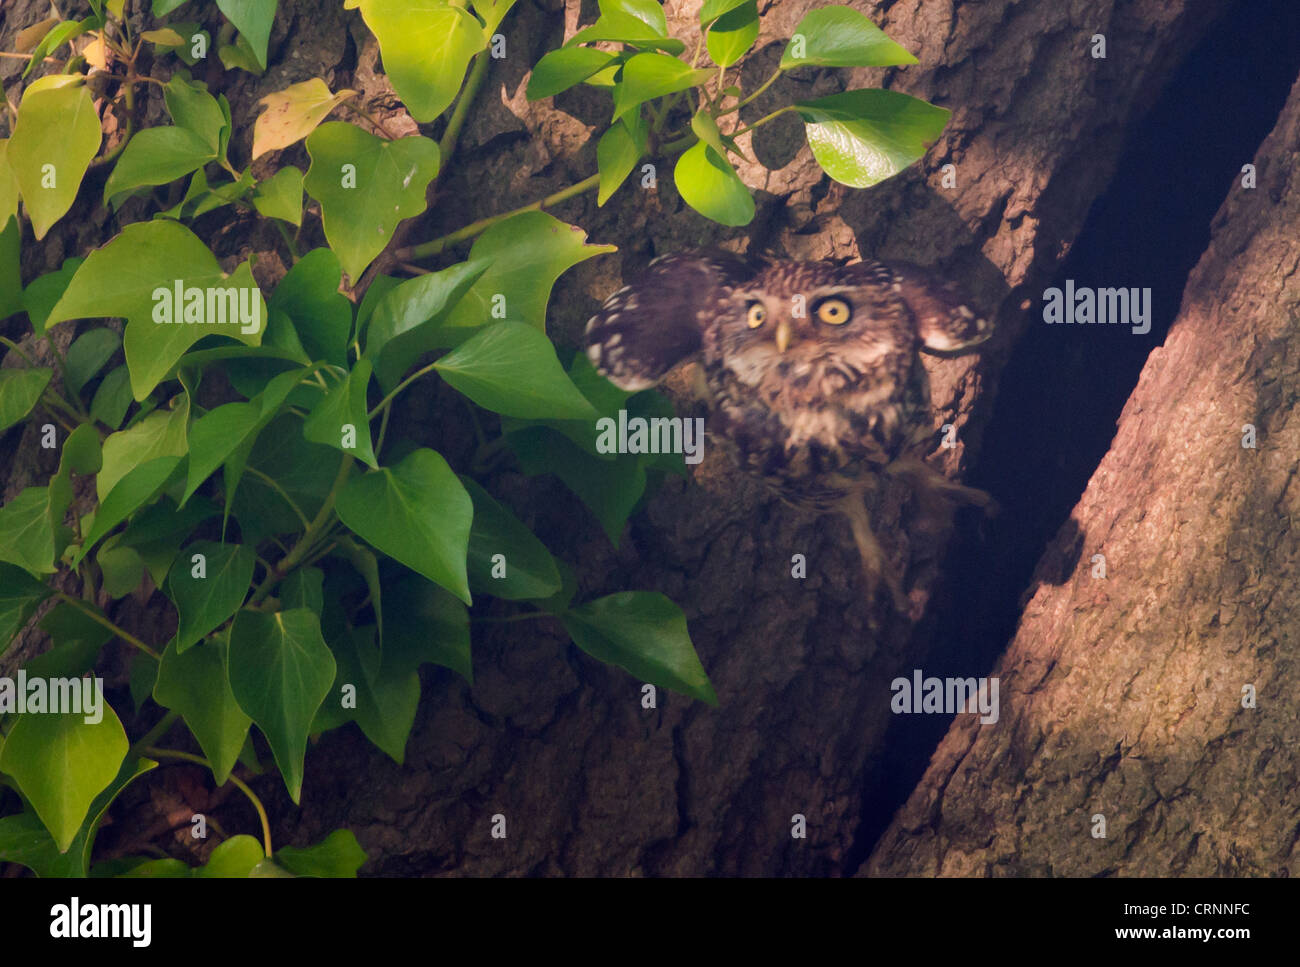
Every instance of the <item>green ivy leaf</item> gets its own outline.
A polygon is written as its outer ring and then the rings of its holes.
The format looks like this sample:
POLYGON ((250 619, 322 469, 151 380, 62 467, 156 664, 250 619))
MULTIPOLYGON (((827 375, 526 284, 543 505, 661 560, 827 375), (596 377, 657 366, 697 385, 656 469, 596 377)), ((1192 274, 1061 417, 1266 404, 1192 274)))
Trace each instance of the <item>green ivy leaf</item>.
POLYGON ((277 482, 279 490, 273 488, 259 477, 250 475, 243 479, 229 506, 240 524, 242 540, 247 544, 256 545, 269 536, 303 531, 303 523, 278 491, 283 491, 310 520, 318 513, 338 473, 340 461, 337 451, 308 441, 302 436, 302 420, 293 413, 284 413, 270 422, 258 435, 246 463, 277 482))
POLYGON ((326 247, 309 251, 296 263, 278 284, 269 303, 269 309, 285 312, 293 322, 302 345, 312 361, 324 360, 338 367, 347 364, 347 348, 352 328, 352 304, 338 291, 341 280, 341 268, 337 256, 326 247))
POLYGON ((600 181, 597 201, 598 207, 602 206, 627 178, 647 149, 645 123, 639 112, 629 112, 609 128, 600 138, 597 148, 597 162, 600 181))
POLYGON ((215 783, 221 785, 227 781, 245 741, 252 721, 239 706, 230 685, 227 670, 229 643, 224 635, 216 635, 180 653, 173 638, 164 651, 153 690, 154 699, 162 706, 180 714, 193 734, 211 765, 215 783))
POLYGON ((14 498, 0 507, 0 561, 9 561, 34 574, 49 574, 55 571, 55 523, 51 518, 50 495, 48 487, 27 487, 14 498))
POLYGON ((275 852, 275 858, 281 866, 297 876, 310 877, 355 878, 358 870, 368 857, 350 830, 340 829, 330 833, 319 845, 303 848, 286 846, 275 852))
POLYGON ((753 45, 759 33, 759 18, 756 0, 749 0, 749 2, 730 10, 714 22, 707 32, 706 45, 711 59, 721 67, 729 67, 737 62, 753 45))
POLYGON ((683 200, 702 215, 723 225, 742 226, 752 221, 755 213, 755 203, 749 190, 726 160, 701 140, 683 153, 674 169, 674 182, 683 200))
MULTIPOLYGON (((16 218, 18 214, 19 188, 15 174, 7 159, 9 139, 0 139, 0 227, 6 227, 11 218, 16 218)), ((19 286, 12 290, 12 295, 17 296, 19 286)))
POLYGON ((48 368, 0 368, 0 432, 24 419, 35 407, 53 375, 53 370, 48 368))
POLYGON ((101 700, 99 721, 90 724, 83 713, 20 714, 0 750, 0 770, 12 777, 54 839, 61 852, 69 850, 95 799, 117 776, 130 745, 121 723, 113 709, 101 700))
POLYGON ((378 469, 378 462, 373 450, 368 417, 367 392, 372 368, 369 360, 361 359, 347 376, 338 382, 314 408, 304 423, 303 430, 305 438, 311 441, 333 447, 356 457, 374 469, 378 469), (344 447, 344 434, 350 431, 354 445, 344 447))
MULTIPOLYGON (((528 101, 534 101, 558 94, 580 83, 607 66, 616 59, 615 55, 586 47, 566 47, 546 53, 538 62, 532 70, 526 91, 528 101)), ((0 206, 0 216, 4 212, 0 206)))
POLYGON ((276 12, 277 0, 217 0, 217 6, 226 17, 247 41, 260 69, 265 70, 267 66, 267 49, 271 30, 276 12))
POLYGON ((568 48, 582 44, 603 41, 621 42, 635 47, 661 49, 673 54, 681 54, 686 47, 682 41, 664 36, 667 31, 661 32, 635 15, 615 9, 602 12, 596 23, 576 33, 564 46, 568 48))
POLYGON ((694 70, 678 59, 661 53, 648 52, 638 54, 629 59, 623 67, 621 80, 616 87, 614 97, 614 119, 616 120, 646 101, 697 86, 712 76, 712 72, 704 69, 694 70))
POLYGON ((116 206, 132 191, 138 187, 167 184, 199 168, 216 157, 215 152, 194 132, 178 127, 157 127, 143 129, 132 137, 105 184, 103 197, 105 204, 116 206))
POLYGON ((380 650, 376 645, 374 625, 350 630, 331 644, 338 668, 333 691, 337 696, 344 684, 352 684, 356 690, 356 708, 346 710, 347 718, 356 722, 366 736, 399 765, 403 765, 405 746, 414 721, 420 697, 420 681, 416 670, 395 671, 383 668, 380 650))
POLYGON ((614 594, 591 601, 562 615, 561 620, 579 648, 600 660, 623 668, 641 680, 688 695, 716 706, 717 697, 691 642, 684 614, 670 599, 660 593, 631 591, 614 594))
POLYGON ((95 559, 103 578, 102 589, 110 598, 117 599, 123 597, 139 587, 144 573, 144 563, 138 551, 129 547, 105 545, 101 547, 95 559))
POLYGON ((561 589, 561 578, 554 559, 544 544, 509 510, 469 477, 461 474, 460 479, 473 500, 474 514, 468 550, 468 570, 471 589, 476 593, 487 593, 503 599, 517 600, 547 598, 561 589), (498 554, 503 556, 504 576, 497 577, 493 572, 497 569, 493 559, 498 554))
POLYGON ((85 258, 73 257, 64 261, 58 270, 37 277, 22 291, 22 303, 36 334, 44 334, 47 320, 53 308, 62 297, 85 258))
MULTIPOLYGON (((323 226, 327 240, 338 256, 343 270, 355 282, 380 252, 401 220, 421 214, 426 208, 425 190, 440 168, 437 143, 420 135, 387 142, 348 123, 327 121, 306 138, 307 148, 312 160, 304 184, 309 194, 321 204, 323 226)), ((459 8, 449 8, 468 18, 459 8)))
POLYGON ((544 331, 546 309, 554 283, 567 269, 596 255, 617 251, 617 246, 588 244, 586 232, 540 211, 529 211, 498 222, 478 237, 471 249, 469 262, 487 261, 490 266, 453 310, 445 323, 449 327, 476 327, 500 318, 523 320, 544 331))
POLYGON ((421 663, 431 662, 453 670, 472 684, 471 641, 468 612, 465 605, 453 595, 417 574, 408 572, 388 586, 385 598, 388 618, 383 645, 383 665, 394 673, 417 669, 421 663))
POLYGON ((127 318, 123 346, 136 400, 144 400, 190 347, 204 337, 215 335, 231 338, 248 345, 259 345, 265 325, 266 307, 246 261, 227 278, 213 254, 190 230, 174 222, 163 220, 129 225, 114 239, 88 256, 46 321, 50 326, 69 319, 115 316, 127 318), (242 325, 220 324, 159 324, 154 321, 156 289, 172 293, 178 281, 184 290, 241 289, 249 291, 258 323, 257 332, 245 333, 242 325))
POLYGON ((853 66, 887 66, 915 64, 918 59, 893 41, 863 14, 847 6, 828 6, 809 11, 798 24, 779 65, 782 70, 806 66, 848 67, 853 66))
POLYGON ((89 330, 76 339, 68 349, 65 361, 64 383, 71 394, 79 395, 87 382, 93 378, 121 346, 121 338, 115 331, 106 327, 89 330))
POLYGON ((868 89, 843 92, 795 105, 805 123, 807 139, 815 158, 826 173, 836 181, 857 188, 869 187, 896 174, 922 157, 928 145, 940 136, 952 112, 904 94, 887 90, 868 89))
POLYGON ((83 21, 66 21, 58 24, 48 31, 31 51, 32 55, 22 75, 25 79, 43 59, 64 44, 86 32, 91 26, 91 17, 83 21))
POLYGON ((131 470, 155 458, 166 456, 182 457, 187 453, 186 432, 189 414, 188 396, 182 395, 175 410, 152 412, 129 428, 109 435, 102 446, 103 462, 96 481, 98 498, 102 502, 131 470))
POLYGON ((8 143, 7 158, 32 221, 35 237, 39 241, 75 201, 83 177, 101 142, 100 122, 82 75, 50 75, 32 82, 24 91, 13 133, 8 143))
POLYGON ((120 426, 133 398, 130 385, 129 372, 125 364, 112 369, 101 383, 95 393, 91 403, 90 414, 93 420, 100 422, 112 429, 120 426))
POLYGON ((701 27, 706 27, 712 22, 727 13, 746 4, 750 0, 705 0, 700 10, 699 17, 701 27))
POLYGON ((107 498, 102 500, 94 520, 94 525, 81 547, 73 556, 72 567, 77 566, 87 553, 106 535, 129 516, 145 504, 151 501, 170 481, 182 458, 174 456, 166 456, 149 461, 132 469, 116 484, 107 498))
POLYGON ((267 858, 262 845, 257 839, 247 834, 238 834, 219 844, 212 852, 207 863, 192 870, 191 875, 196 878, 248 878, 252 873, 253 869, 267 858))
POLYGON ((366 24, 378 41, 384 65, 395 90, 415 120, 422 123, 432 121, 448 107, 460 89, 470 59, 487 45, 488 35, 479 21, 461 7, 442 0, 349 0, 346 7, 359 7, 366 24))
POLYGON ((34 578, 23 569, 6 563, 0 563, 0 656, 4 653, 41 603, 53 593, 53 589, 34 578))
POLYGON ((444 346, 438 329, 447 316, 490 266, 486 259, 455 264, 445 269, 406 280, 394 286, 375 307, 365 330, 365 356, 375 362, 376 377, 385 393, 391 392, 414 362, 424 353, 444 346))
POLYGON ((473 511, 472 500, 443 458, 432 450, 421 448, 412 452, 394 467, 384 467, 350 480, 337 495, 336 510, 341 521, 357 535, 382 552, 471 603, 466 570, 466 558, 473 511))
POLYGON ((301 226, 304 185, 303 175, 297 167, 286 166, 267 179, 258 183, 253 192, 252 201, 257 211, 265 217, 281 219, 295 226, 301 226))
POLYGON ((188 649, 228 619, 240 608, 249 592, 256 563, 252 549, 239 545, 200 541, 189 545, 184 551, 181 566, 172 568, 167 579, 165 590, 179 612, 179 625, 174 639, 177 655, 184 655, 188 649), (204 556, 203 577, 196 577, 194 571, 198 566, 192 560, 199 555, 204 556))
POLYGON ((502 321, 486 327, 433 365, 448 384, 484 408, 509 416, 560 419, 596 418, 596 411, 568 378, 558 361, 554 348, 545 335, 525 322, 502 321))
MULTIPOLYGON (((379 572, 378 559, 373 552, 344 535, 340 535, 334 540, 337 546, 335 556, 347 560, 366 583, 370 596, 370 604, 376 617, 376 623, 382 647, 383 629, 382 584, 379 572)), ((323 601, 318 612, 323 609, 323 601)))
POLYGON ((274 613, 240 610, 231 626, 228 665, 230 688, 239 706, 265 734, 294 804, 300 801, 307 736, 314 714, 323 702, 335 677, 335 660, 321 635, 318 616, 305 608, 274 613))

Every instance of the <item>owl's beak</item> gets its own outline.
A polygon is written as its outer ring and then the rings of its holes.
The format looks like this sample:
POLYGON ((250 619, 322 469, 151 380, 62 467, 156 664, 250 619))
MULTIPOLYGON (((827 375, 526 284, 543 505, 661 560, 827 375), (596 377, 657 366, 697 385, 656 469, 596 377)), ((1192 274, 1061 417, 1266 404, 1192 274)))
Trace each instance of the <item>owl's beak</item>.
POLYGON ((790 324, 788 320, 784 319, 778 323, 775 333, 775 342, 780 353, 784 353, 790 342, 792 332, 790 324))

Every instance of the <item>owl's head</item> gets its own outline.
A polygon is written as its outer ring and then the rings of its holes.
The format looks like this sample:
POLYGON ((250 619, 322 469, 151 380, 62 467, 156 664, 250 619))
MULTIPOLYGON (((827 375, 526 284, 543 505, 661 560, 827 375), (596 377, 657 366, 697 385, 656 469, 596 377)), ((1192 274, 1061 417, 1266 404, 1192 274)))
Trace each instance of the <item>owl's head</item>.
POLYGON ((734 368, 744 381, 757 383, 773 368, 794 379, 805 373, 814 376, 828 366, 862 372, 889 356, 915 352, 918 337, 901 303, 889 287, 850 268, 826 263, 777 261, 746 283, 724 289, 718 301, 716 337, 706 341, 706 356, 738 362, 734 368))

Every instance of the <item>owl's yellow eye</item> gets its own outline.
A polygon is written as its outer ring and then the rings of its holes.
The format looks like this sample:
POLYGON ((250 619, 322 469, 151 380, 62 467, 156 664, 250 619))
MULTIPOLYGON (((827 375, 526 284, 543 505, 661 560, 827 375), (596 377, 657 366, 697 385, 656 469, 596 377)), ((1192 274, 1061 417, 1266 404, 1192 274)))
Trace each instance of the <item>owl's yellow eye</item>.
POLYGON ((766 312, 765 308, 762 304, 755 302, 750 305, 747 314, 747 328, 754 329, 761 327, 766 319, 766 312))
POLYGON ((848 302, 841 298, 827 298, 819 303, 815 310, 818 319, 824 323, 837 326, 848 322, 851 317, 851 308, 848 302))

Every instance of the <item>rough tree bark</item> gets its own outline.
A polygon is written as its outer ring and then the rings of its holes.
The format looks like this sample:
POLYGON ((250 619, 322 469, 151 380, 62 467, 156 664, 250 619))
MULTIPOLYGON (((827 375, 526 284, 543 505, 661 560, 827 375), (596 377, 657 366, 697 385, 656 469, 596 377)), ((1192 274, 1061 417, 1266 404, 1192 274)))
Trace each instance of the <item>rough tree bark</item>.
POLYGON ((980 728, 964 717, 948 733, 921 782, 864 868, 868 874, 1293 876, 1300 872, 1300 790, 1297 786, 1297 615, 1300 611, 1300 481, 1296 480, 1300 435, 1300 178, 1292 162, 1300 142, 1300 80, 1272 132, 1257 152, 1258 188, 1234 187, 1215 218, 1212 242, 1188 281, 1178 318, 1164 346, 1153 351, 1123 412, 1113 445, 1035 574, 1037 586, 1000 666, 1002 717, 996 727, 980 728), (1094 578, 1093 555, 1105 556, 1106 578, 1094 578), (1091 836, 1096 814, 1106 817, 1105 838, 1091 836), (1258 434, 1255 447, 1246 447, 1247 424, 1258 434))
MULTIPOLYGON (((889 723, 888 682, 929 650, 923 625, 871 611, 861 600, 855 550, 837 520, 803 518, 775 503, 710 453, 691 481, 666 484, 614 550, 581 504, 556 485, 506 472, 489 482, 560 555, 577 566, 584 596, 630 588, 661 589, 681 604, 722 704, 715 710, 661 693, 659 710, 641 711, 636 681, 577 652, 557 624, 503 625, 476 636, 474 686, 445 673, 430 674, 404 768, 398 768, 350 727, 327 735, 309 755, 303 807, 292 807, 276 779, 261 781, 281 842, 309 843, 340 824, 354 828, 378 873, 817 874, 851 872, 867 775, 889 723), (489 838, 488 816, 505 812, 511 835, 504 843, 489 838), (790 578, 790 557, 798 551, 810 561, 807 580, 790 578), (791 814, 809 818, 809 840, 790 840, 791 814)), ((962 444, 941 466, 955 475, 977 439, 995 377, 1025 321, 1020 293, 1042 290, 1110 177, 1125 130, 1151 105, 1178 64, 1225 5, 1223 0, 1093 0, 967 3, 901 0, 854 4, 920 59, 907 70, 807 71, 784 79, 743 114, 750 121, 782 102, 847 87, 888 86, 954 109, 949 130, 919 166, 867 193, 846 190, 819 175, 795 123, 765 127, 751 147, 763 164, 740 171, 760 191, 760 215, 744 234, 728 233, 685 208, 662 170, 655 193, 626 188, 602 209, 587 195, 554 211, 622 251, 573 269, 555 288, 549 328, 558 341, 571 341, 599 301, 656 253, 709 242, 782 250, 802 259, 870 255, 929 263, 958 280, 976 303, 996 313, 1001 332, 982 358, 933 362, 935 421, 957 423, 962 444), (1090 37, 1106 35, 1108 59, 1089 57, 1090 37), (957 189, 942 189, 941 165, 954 164, 957 189)), ((408 244, 571 184, 595 171, 593 130, 608 117, 599 95, 583 90, 531 105, 522 96, 530 65, 595 16, 594 4, 521 1, 503 26, 509 57, 495 63, 431 213, 410 226, 408 244)), ((234 104, 236 152, 248 149, 257 97, 314 75, 365 92, 380 109, 393 102, 360 19, 332 2, 281 0, 267 76, 208 73, 234 104)), ((908 533, 905 492, 889 490, 874 513, 887 552, 905 562, 918 611, 926 604, 948 536, 908 533)), ((265 285, 279 272, 275 233, 210 217, 199 229, 223 258, 259 253, 265 285)), ((742 72, 748 88, 765 79, 810 1, 764 3, 764 33, 742 72)), ((25 262, 25 279, 56 267, 65 255, 108 240, 116 225, 68 218, 25 262)), ((121 829, 207 806, 199 781, 191 789, 142 785, 121 829)), ((435 413, 437 390, 411 393, 395 419, 452 455, 463 444, 435 413)), ((119 620, 166 628, 165 607, 157 596, 145 605, 120 605, 119 620)), ((37 15, 35 0, 18 0, 0 20, 0 47, 37 15)), ((41 470, 26 438, 5 489, 10 497, 41 470)), ((692 37, 699 0, 666 3, 674 34, 692 37)), ((250 826, 253 817, 233 800, 217 811, 226 829, 250 826)), ((306 163, 300 147, 269 163, 306 163)), ((0 63, 7 90, 14 71, 0 63)))

